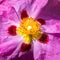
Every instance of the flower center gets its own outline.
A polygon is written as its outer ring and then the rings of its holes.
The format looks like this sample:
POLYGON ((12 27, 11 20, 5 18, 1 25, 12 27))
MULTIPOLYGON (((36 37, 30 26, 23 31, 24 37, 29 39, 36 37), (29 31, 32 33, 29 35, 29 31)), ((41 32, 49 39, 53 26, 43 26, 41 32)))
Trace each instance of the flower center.
POLYGON ((32 18, 25 18, 21 21, 20 25, 17 29, 17 34, 22 35, 24 39, 24 42, 29 43, 33 42, 32 41, 32 39, 39 39, 41 36, 41 29, 40 28, 41 24, 36 20, 32 18))
POLYGON ((32 26, 28 26, 27 29, 27 30, 31 30, 32 28, 32 26))

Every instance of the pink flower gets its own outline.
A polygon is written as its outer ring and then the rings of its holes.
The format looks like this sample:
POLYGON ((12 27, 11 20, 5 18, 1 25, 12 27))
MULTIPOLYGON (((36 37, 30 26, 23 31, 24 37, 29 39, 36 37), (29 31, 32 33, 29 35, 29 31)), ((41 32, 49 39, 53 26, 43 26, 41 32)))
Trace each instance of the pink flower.
MULTIPOLYGON (((55 59, 59 60, 60 59, 59 56, 60 56, 59 54, 60 46, 59 48, 60 44, 59 45, 60 41, 60 37, 59 39, 60 36, 58 35, 60 32, 60 21, 54 18, 51 18, 55 16, 54 15, 56 14, 52 15, 52 17, 50 16, 48 11, 49 11, 50 7, 48 10, 49 5, 48 3, 50 2, 47 0, 33 0, 35 1, 29 0, 12 0, 14 1, 10 0, 11 1, 7 0, 3 1, 1 0, 0 9, 0 60, 9 60, 15 58, 18 54, 18 57, 20 57, 25 54, 29 52, 29 51, 33 51, 33 54, 34 60, 57 60, 55 59), (26 31, 24 28, 25 28, 24 25, 25 27, 24 23, 27 22, 26 24, 27 24, 26 26, 28 26, 28 28, 29 32, 26 31), (34 30, 35 26, 38 30, 39 29, 39 33, 40 33, 37 37, 38 31, 35 33, 36 30, 34 30), (31 27, 29 24, 29 27, 28 24, 30 22, 33 21, 31 24, 31 27), (41 27, 36 27, 35 24, 36 23, 39 26, 41 27), (33 32, 31 34, 29 33, 30 32, 31 29, 33 32), (46 14, 43 13, 48 13, 48 17, 46 14), (45 17, 45 16, 48 18, 47 20, 45 17), (30 35, 28 36, 27 34, 28 34, 30 35), (47 6, 46 8, 44 7, 47 6), (33 29, 31 28, 34 27, 33 29), (29 20, 29 22, 27 21, 29 20), (53 55, 53 59, 52 57, 53 55), (45 11, 47 12, 44 12, 45 11), (41 29, 41 32, 40 30, 41 29), (21 31, 23 32, 20 32, 21 31)), ((55 8, 55 5, 54 6, 55 8)), ((53 6, 52 7, 53 9, 53 6)))

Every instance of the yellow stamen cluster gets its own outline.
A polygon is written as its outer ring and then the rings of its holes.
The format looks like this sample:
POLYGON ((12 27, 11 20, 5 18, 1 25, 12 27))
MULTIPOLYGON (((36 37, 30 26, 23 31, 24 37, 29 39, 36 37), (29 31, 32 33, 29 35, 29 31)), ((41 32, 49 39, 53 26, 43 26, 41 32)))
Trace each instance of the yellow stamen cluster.
POLYGON ((36 20, 32 18, 24 18, 20 23, 20 25, 17 29, 17 34, 22 35, 24 39, 25 42, 30 43, 31 43, 32 39, 39 39, 41 36, 41 32, 40 28, 41 24, 36 20))

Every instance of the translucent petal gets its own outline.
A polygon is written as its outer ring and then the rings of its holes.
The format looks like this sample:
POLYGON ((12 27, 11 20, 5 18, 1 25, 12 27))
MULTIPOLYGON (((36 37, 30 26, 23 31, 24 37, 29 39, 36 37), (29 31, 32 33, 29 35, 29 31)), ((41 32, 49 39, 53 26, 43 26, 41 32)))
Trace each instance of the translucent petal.
POLYGON ((46 23, 46 25, 42 26, 42 30, 46 32, 47 33, 60 33, 60 20, 56 20, 52 19, 51 20, 47 20, 46 23))
POLYGON ((48 45, 47 44, 47 48, 45 60, 57 60, 55 59, 59 60, 60 59, 59 55, 60 57, 60 38, 58 37, 53 36, 55 35, 49 35, 50 37, 50 41, 48 45), (52 59, 52 57, 53 57, 53 58, 52 59))
POLYGON ((45 58, 46 48, 46 44, 41 44, 40 42, 36 41, 34 41, 33 53, 34 55, 34 60, 37 60, 44 59, 45 58), (41 55, 44 55, 43 58, 42 57, 41 55))
POLYGON ((1 12, 3 13, 1 14, 0 15, 0 56, 4 55, 5 56, 10 54, 8 52, 16 48, 21 40, 21 37, 16 35, 17 36, 12 36, 8 34, 8 27, 12 25, 18 26, 18 17, 14 8, 10 6, 7 6, 10 4, 6 4, 4 5, 0 5, 1 9, 0 13, 1 12))
POLYGON ((43 7, 47 4, 48 0, 35 0, 31 7, 30 15, 28 16, 35 18, 36 18, 43 7))
MULTIPOLYGON (((7 53, 9 50, 16 48, 14 47, 18 47, 17 46, 21 40, 21 37, 16 36, 15 38, 10 38, 11 40, 4 42, 0 44, 0 50, 1 48, 0 53, 1 54, 7 53)), ((8 38, 7 37, 7 39, 8 39, 8 38)))
POLYGON ((31 1, 33 0, 8 0, 9 3, 15 8, 18 13, 19 9, 25 8, 27 5, 31 4, 31 1))
POLYGON ((55 59, 59 60, 60 59, 59 55, 60 57, 60 38, 53 35, 49 35, 49 43, 47 44, 40 44, 40 43, 35 41, 34 44, 34 48, 33 53, 34 51, 33 55, 34 53, 34 59, 37 60, 57 60, 55 59), (52 57, 53 57, 53 58, 52 59, 52 57))
MULTIPOLYGON (((19 20, 19 18, 16 12, 15 8, 12 7, 8 2, 4 2, 4 3, 0 5, 0 9, 1 7, 0 11, 0 15, 3 16, 3 17, 13 21, 18 22, 19 20)), ((1 16, 0 18, 2 18, 1 16)))
POLYGON ((15 25, 17 28, 18 24, 18 18, 14 9, 12 8, 11 8, 13 11, 14 12, 10 11, 7 13, 7 11, 3 11, 3 13, 4 14, 0 15, 0 20, 1 18, 0 23, 0 41, 1 39, 0 43, 2 43, 2 42, 7 40, 8 36, 11 36, 8 38, 13 37, 8 34, 8 29, 11 25, 15 25), (12 13, 11 14, 11 12, 12 12, 12 13), (2 26, 2 27, 1 28, 1 26, 2 26))
POLYGON ((10 20, 15 22, 18 23, 20 22, 20 19, 15 9, 12 7, 10 11, 7 15, 7 18, 10 19, 10 20))
POLYGON ((18 44, 16 50, 15 48, 15 52, 14 50, 13 53, 9 56, 7 56, 7 60, 13 59, 14 58, 18 55, 19 55, 20 52, 20 56, 19 57, 24 54, 20 51, 20 49, 22 42, 21 40, 18 44))

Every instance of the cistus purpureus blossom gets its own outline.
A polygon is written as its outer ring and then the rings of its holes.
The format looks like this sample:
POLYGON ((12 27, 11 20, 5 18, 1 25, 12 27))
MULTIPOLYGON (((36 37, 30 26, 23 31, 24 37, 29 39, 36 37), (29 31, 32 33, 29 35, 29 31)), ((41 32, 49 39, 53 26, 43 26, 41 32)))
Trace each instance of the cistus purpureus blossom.
POLYGON ((59 1, 52 0, 52 3, 51 0, 0 0, 0 60, 60 60, 60 33, 59 35, 60 31, 60 21, 59 16, 60 16, 59 12, 60 8, 58 5, 59 1), (29 58, 28 55, 31 56, 33 55, 33 58, 29 58), (33 54, 29 55, 29 52, 33 52, 33 54), (25 59, 24 57, 25 54, 25 57, 27 52, 27 56, 25 59), (21 59, 22 56, 24 59, 21 59), (55 6, 55 2, 57 3, 55 6), (58 11, 57 9, 58 7, 58 11), (56 8, 56 12, 55 10, 56 8), (51 12, 52 11, 54 12, 51 12))

